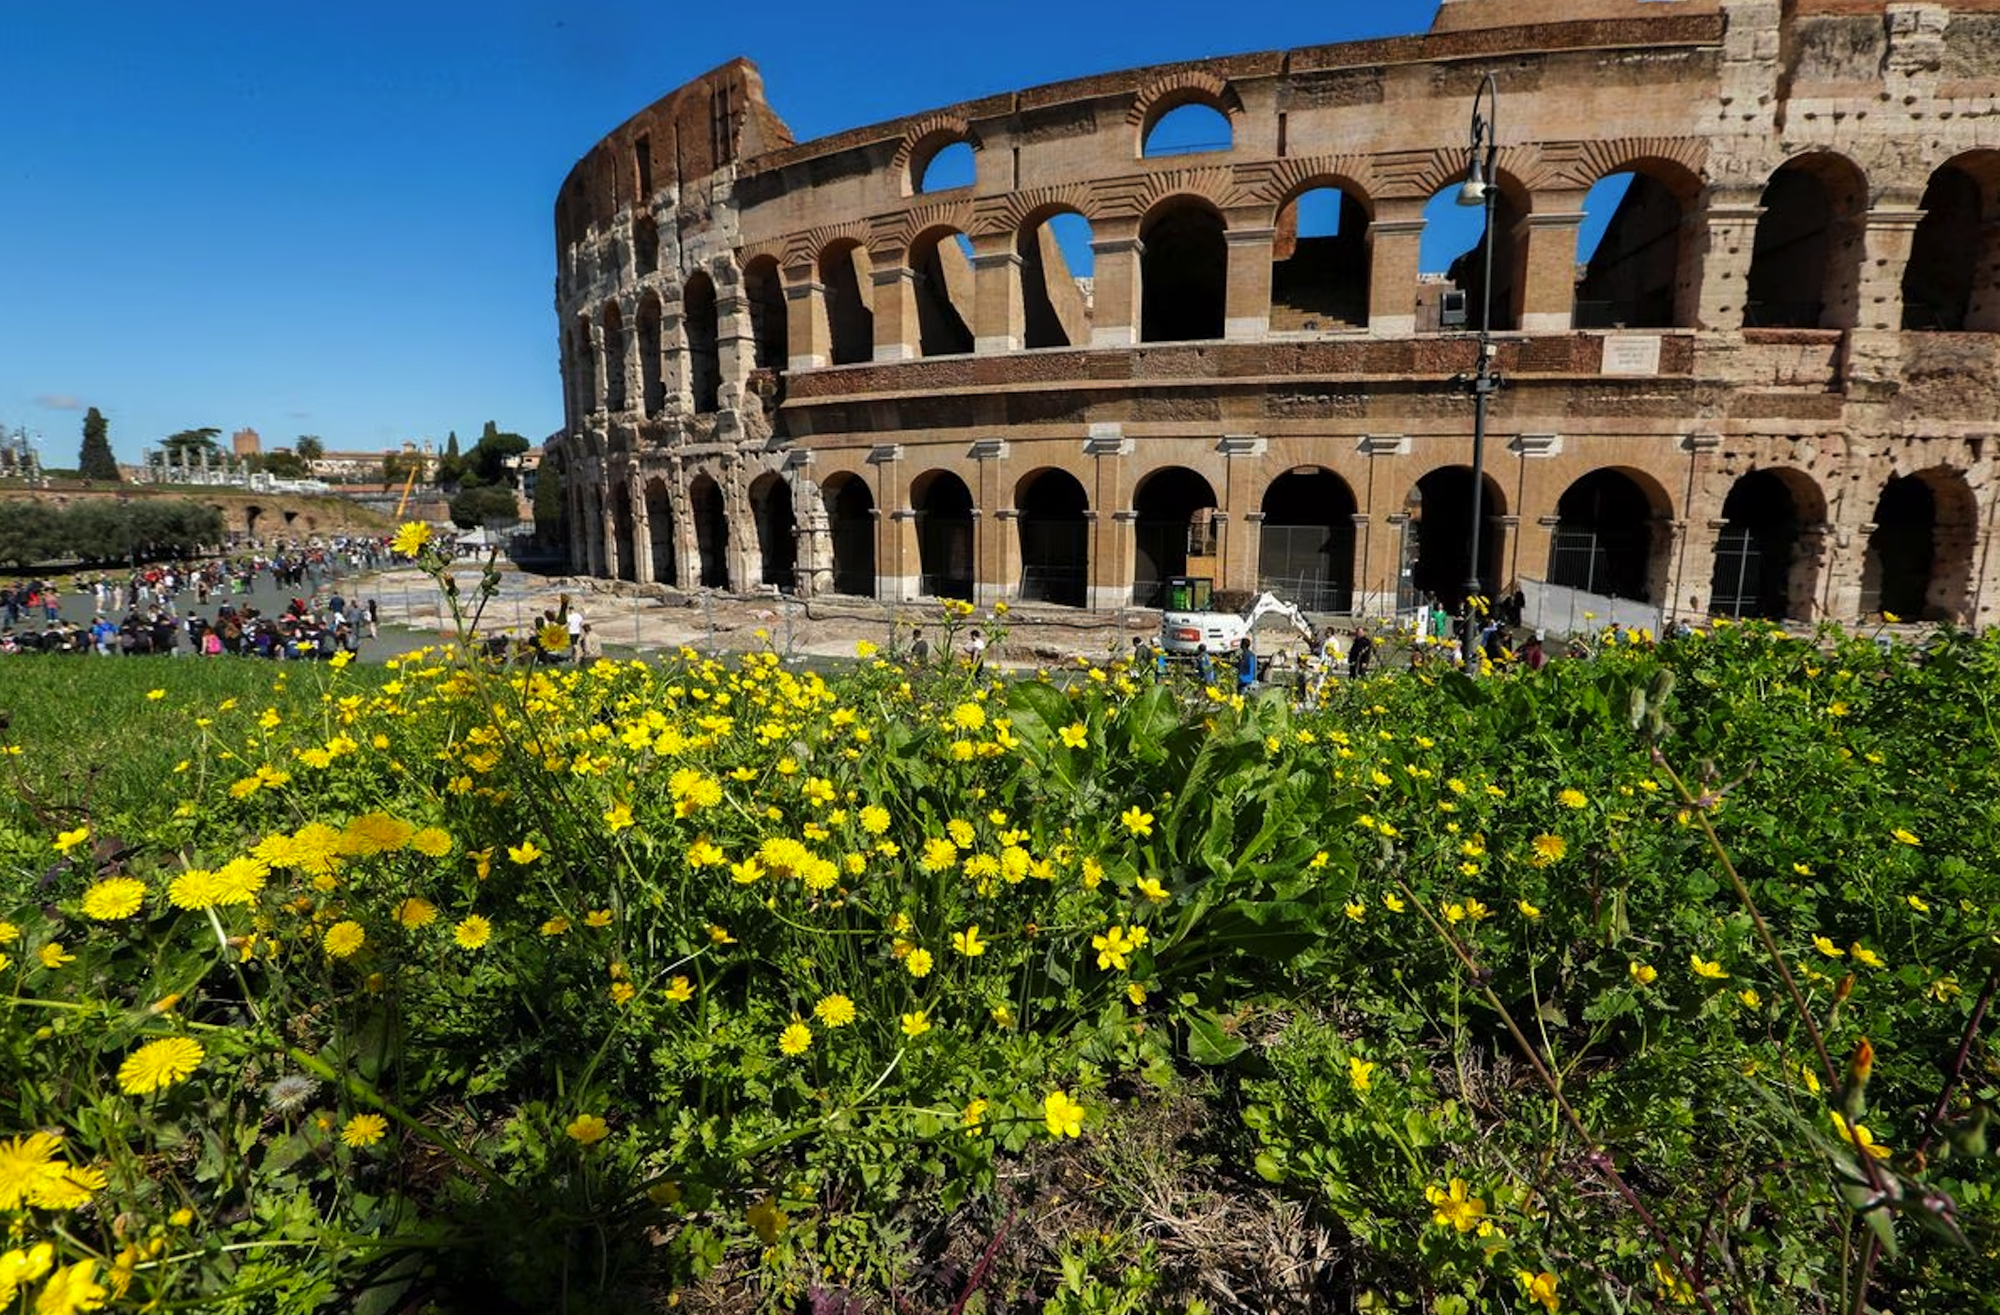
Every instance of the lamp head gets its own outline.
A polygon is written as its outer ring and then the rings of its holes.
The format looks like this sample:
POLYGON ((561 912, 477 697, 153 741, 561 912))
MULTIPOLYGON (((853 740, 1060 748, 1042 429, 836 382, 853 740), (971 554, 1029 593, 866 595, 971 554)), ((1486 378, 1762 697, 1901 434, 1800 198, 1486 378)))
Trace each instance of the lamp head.
POLYGON ((1485 205, 1491 185, 1485 177, 1485 172, 1481 161, 1475 152, 1470 164, 1468 174, 1457 195, 1456 204, 1465 207, 1478 207, 1485 205))

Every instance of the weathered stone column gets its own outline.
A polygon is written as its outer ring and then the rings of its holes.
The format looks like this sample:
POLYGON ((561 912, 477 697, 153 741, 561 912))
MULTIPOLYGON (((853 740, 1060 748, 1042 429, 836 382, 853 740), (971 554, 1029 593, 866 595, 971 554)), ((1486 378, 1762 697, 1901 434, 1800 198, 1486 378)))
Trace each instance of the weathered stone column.
POLYGON ((634 583, 649 584, 654 582, 654 567, 650 521, 650 513, 643 474, 635 469, 628 482, 628 495, 631 508, 633 551, 634 560, 631 575, 634 583))
POLYGON ((1137 219, 1106 220, 1101 226, 1102 234, 1093 238, 1094 271, 1093 314, 1091 346, 1103 348, 1129 347, 1139 342, 1140 263, 1144 248, 1136 233, 1137 219))
POLYGON ((738 273, 737 281, 724 292, 719 289, 717 297, 718 408, 724 411, 734 411, 742 406, 747 395, 749 376, 755 365, 755 348, 744 290, 738 273))
POLYGON ((1696 232, 1698 253, 1699 291, 1697 300, 1698 328, 1715 330, 1734 330, 1741 327, 1757 224, 1765 210, 1753 200, 1745 202, 1713 198, 1708 205, 1696 232))
POLYGON ((1260 227, 1230 228, 1226 234, 1227 258, 1224 337, 1234 341, 1262 341, 1269 331, 1275 228, 1266 225, 1260 227))
POLYGON ((1807 622, 1826 618, 1852 618, 1859 617, 1861 586, 1868 539, 1875 526, 1871 521, 1852 525, 1820 522, 1801 526, 1787 580, 1787 615, 1807 622))
POLYGON ((1090 555, 1085 605, 1092 610, 1118 610, 1130 605, 1136 546, 1136 512, 1121 510, 1130 498, 1124 459, 1133 453, 1135 444, 1116 423, 1093 424, 1081 455, 1094 459, 1096 470, 1090 486, 1094 490, 1086 514, 1086 538, 1090 555))
POLYGON ((972 261, 975 287, 974 326, 975 354, 1001 354, 1021 350, 1025 335, 1025 318, 1022 279, 1023 261, 1014 248, 1014 234, 1009 231, 974 236, 972 261))
POLYGON ((684 304, 677 289, 662 303, 660 360, 661 380, 661 413, 666 416, 681 416, 694 414, 690 365, 691 356, 686 343, 684 304))
POLYGON ((905 450, 901 444, 885 444, 871 448, 865 460, 874 468, 875 560, 875 597, 884 601, 902 601, 915 597, 919 567, 914 515, 908 508, 908 491, 903 485, 900 472, 905 450))
POLYGON ((1262 516, 1258 497, 1261 490, 1255 474, 1268 451, 1268 440, 1261 435, 1222 435, 1216 446, 1227 462, 1221 506, 1216 513, 1219 578, 1215 588, 1253 591, 1257 588, 1262 516))
POLYGON ((1572 329, 1575 297, 1578 233, 1585 216, 1580 209, 1531 214, 1524 223, 1527 231, 1526 276, 1520 325, 1525 332, 1566 333, 1572 329))
POLYGON ((1900 332, 1903 318, 1902 280, 1912 251, 1914 236, 1924 214, 1921 209, 1878 207, 1865 215, 1864 245, 1859 292, 1858 328, 1900 332))
POLYGON ((994 595, 995 600, 1013 600, 1018 598, 1023 566, 1020 538, 1019 510, 1011 505, 995 508, 987 534, 994 560, 998 586, 994 595))
POLYGON ((872 276, 873 284, 874 332, 873 361, 890 362, 914 359, 920 355, 921 332, 916 299, 916 275, 909 267, 907 250, 895 250, 869 253, 875 259, 872 276))
POLYGON ((812 265, 799 265, 785 271, 786 320, 788 368, 795 371, 824 367, 830 358, 830 340, 825 285, 818 280, 812 265))
POLYGON ((1369 331, 1378 337, 1404 336, 1416 332, 1415 295, 1420 266, 1420 243, 1425 227, 1420 200, 1400 200, 1380 202, 1378 217, 1367 228, 1370 257, 1369 312, 1369 331))
POLYGON ((994 510, 1012 503, 1004 487, 1005 464, 1009 456, 1009 444, 1001 438, 974 440, 969 455, 978 463, 974 486, 975 544, 973 602, 981 607, 1009 597, 1019 573, 1007 571, 1005 556, 1006 525, 997 519, 994 510))

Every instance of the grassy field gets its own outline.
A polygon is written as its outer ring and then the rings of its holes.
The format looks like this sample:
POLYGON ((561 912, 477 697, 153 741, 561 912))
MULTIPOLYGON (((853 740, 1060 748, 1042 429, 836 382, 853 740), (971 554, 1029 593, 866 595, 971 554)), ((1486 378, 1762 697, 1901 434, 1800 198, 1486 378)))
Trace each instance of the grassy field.
MULTIPOLYGON (((171 812, 183 792, 162 789, 203 731, 203 720, 232 698, 244 706, 275 707, 290 719, 328 705, 333 673, 317 664, 157 657, 106 659, 23 655, 0 660, 0 745, 6 749, 0 823, 75 826, 91 812, 108 808, 125 825, 140 825, 171 812), (16 752, 22 745, 61 746, 60 754, 16 752)), ((396 672, 382 665, 355 664, 339 674, 346 692, 368 692, 393 679, 396 672)))

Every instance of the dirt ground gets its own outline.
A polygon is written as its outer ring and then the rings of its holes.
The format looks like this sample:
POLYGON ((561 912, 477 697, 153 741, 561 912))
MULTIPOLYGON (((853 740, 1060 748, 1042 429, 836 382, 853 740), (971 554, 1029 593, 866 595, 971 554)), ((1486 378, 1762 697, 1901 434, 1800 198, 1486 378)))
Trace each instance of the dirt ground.
MULTIPOLYGON (((785 655, 807 659, 852 658, 864 639, 884 650, 907 648, 912 626, 921 626, 934 647, 944 639, 943 610, 935 601, 890 604, 844 595, 801 600, 777 595, 683 594, 668 587, 580 577, 538 575, 502 566, 499 591, 489 603, 479 626, 483 633, 526 635, 567 594, 581 610, 603 650, 614 657, 688 647, 705 653, 750 651, 767 646, 785 655)), ((989 664, 1018 669, 1065 664, 1082 657, 1096 660, 1131 651, 1133 639, 1157 634, 1160 613, 1150 608, 1091 614, 1074 608, 1013 604, 997 620, 991 608, 982 609, 958 629, 960 642, 974 624, 1003 638, 988 654, 989 664)), ((419 570, 401 569, 373 574, 353 588, 351 596, 376 598, 384 627, 407 627, 412 637, 444 638, 454 633, 438 587, 419 570)), ((463 598, 472 602, 480 573, 469 565, 455 572, 463 598)), ((1260 635, 1260 652, 1286 646, 1290 637, 1275 627, 1260 635)))

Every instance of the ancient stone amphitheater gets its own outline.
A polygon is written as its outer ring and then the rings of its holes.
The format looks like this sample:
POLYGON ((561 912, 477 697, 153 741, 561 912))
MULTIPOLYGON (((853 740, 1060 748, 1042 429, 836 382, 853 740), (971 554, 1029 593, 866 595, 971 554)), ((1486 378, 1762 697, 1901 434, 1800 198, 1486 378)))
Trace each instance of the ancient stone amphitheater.
POLYGON ((688 588, 1035 600, 1098 609, 1157 603, 1168 576, 1206 574, 1222 589, 1273 587, 1317 609, 1379 615, 1426 593, 1454 599, 1471 567, 1473 397, 1482 337, 1500 381, 1484 430, 1478 570, 1488 591, 1539 580, 1683 611, 1849 620, 1880 612, 1986 624, 2000 604, 1995 441, 2000 412, 2000 0, 1446 0, 1427 34, 1136 68, 988 97, 799 144, 767 105, 756 67, 739 59, 674 91, 597 143, 564 183, 555 211, 566 422, 542 468, 561 480, 574 570, 688 588), (1493 127, 1497 199, 1449 270, 1423 273, 1419 246, 1469 172, 1473 118, 1493 127))

